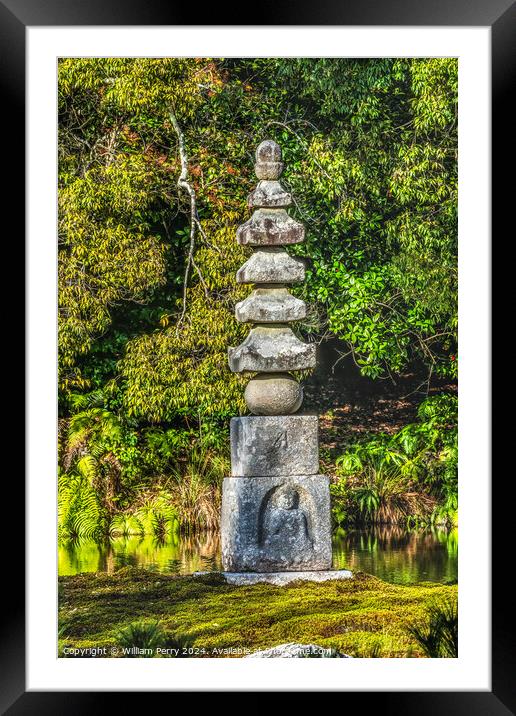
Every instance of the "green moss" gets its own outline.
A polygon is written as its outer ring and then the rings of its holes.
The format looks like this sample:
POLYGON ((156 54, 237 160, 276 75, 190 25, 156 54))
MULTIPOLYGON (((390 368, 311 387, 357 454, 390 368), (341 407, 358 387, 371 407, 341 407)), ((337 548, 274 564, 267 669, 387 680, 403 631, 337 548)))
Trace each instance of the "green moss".
POLYGON ((64 647, 83 648, 116 646, 119 630, 140 619, 159 620, 166 639, 187 638, 193 647, 203 650, 198 656, 214 656, 212 649, 247 648, 253 650, 267 648, 286 642, 314 643, 355 656, 372 657, 420 657, 424 654, 405 629, 409 624, 425 619, 426 608, 437 599, 456 595, 457 586, 428 583, 406 586, 389 584, 360 572, 352 580, 321 583, 297 582, 281 587, 265 584, 243 587, 228 585, 219 574, 209 574, 200 577, 167 575, 126 567, 110 575, 99 573, 60 577, 60 655, 64 647))

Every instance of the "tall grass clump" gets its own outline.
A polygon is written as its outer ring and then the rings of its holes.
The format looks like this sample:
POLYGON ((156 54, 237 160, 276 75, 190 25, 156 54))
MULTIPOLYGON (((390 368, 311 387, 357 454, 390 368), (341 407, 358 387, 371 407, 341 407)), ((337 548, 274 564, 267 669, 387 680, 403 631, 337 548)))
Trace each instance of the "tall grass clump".
POLYGON ((154 651, 165 646, 166 638, 163 628, 158 621, 152 622, 147 622, 143 620, 133 622, 117 632, 117 642, 120 647, 125 650, 124 656, 129 657, 139 657, 138 650, 142 649, 154 651), (132 653, 132 649, 136 649, 136 653, 132 653))
POLYGON ((427 618, 425 622, 421 622, 410 625, 407 629, 408 634, 414 639, 421 648, 426 656, 430 658, 458 658, 458 610, 457 601, 445 600, 431 605, 427 609, 427 618))
POLYGON ((170 489, 175 507, 180 518, 181 526, 188 531, 193 531, 201 529, 217 529, 219 525, 221 483, 224 476, 228 474, 229 467, 227 459, 215 452, 199 448, 194 448, 185 462, 179 465, 173 473, 170 489))

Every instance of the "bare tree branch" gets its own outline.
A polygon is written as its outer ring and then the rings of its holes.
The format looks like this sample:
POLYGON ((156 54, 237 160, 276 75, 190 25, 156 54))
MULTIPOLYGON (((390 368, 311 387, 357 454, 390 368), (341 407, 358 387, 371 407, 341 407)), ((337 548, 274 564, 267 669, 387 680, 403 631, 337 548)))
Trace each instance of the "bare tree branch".
POLYGON ((195 192, 188 180, 188 159, 185 146, 184 137, 175 115, 171 108, 169 114, 172 125, 176 133, 178 140, 178 144, 181 166, 181 171, 177 183, 179 189, 188 192, 190 203, 190 242, 184 277, 183 296, 183 305, 181 314, 177 324, 178 331, 186 313, 187 297, 187 289, 189 276, 193 260, 193 254, 195 247, 196 224, 193 218, 196 212, 196 199, 195 192))
POLYGON ((208 289, 200 270, 194 260, 195 242, 197 230, 205 237, 198 218, 195 190, 188 179, 188 158, 183 134, 173 110, 169 108, 169 116, 173 127, 177 135, 181 169, 177 184, 179 189, 184 191, 188 194, 190 206, 190 241, 184 277, 182 312, 177 323, 176 332, 178 332, 186 314, 187 302, 187 292, 189 276, 192 268, 195 269, 203 286, 206 297, 209 296, 208 289))

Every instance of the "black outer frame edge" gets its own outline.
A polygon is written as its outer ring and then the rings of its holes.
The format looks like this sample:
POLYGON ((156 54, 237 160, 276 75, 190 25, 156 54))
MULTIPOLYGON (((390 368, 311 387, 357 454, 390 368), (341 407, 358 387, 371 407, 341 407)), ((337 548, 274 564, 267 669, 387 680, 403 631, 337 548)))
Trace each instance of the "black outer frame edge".
POLYGON ((245 18, 244 3, 232 0, 223 4, 208 4, 203 7, 202 16, 203 23, 199 23, 199 10, 192 4, 164 3, 159 0, 126 0, 122 5, 114 0, 47 0, 43 3, 36 0, 0 0, 11 9, 24 25, 48 26, 75 25, 208 25, 388 25, 469 26, 491 26, 511 4, 511 0, 386 0, 318 0, 316 5, 310 0, 262 0, 258 6, 251 8, 250 18, 245 18), (270 19, 274 22, 263 22, 270 19))
MULTIPOLYGON (((508 450, 514 439, 513 421, 505 419, 492 428, 492 453, 493 457, 492 490, 492 688, 495 695, 516 714, 516 661, 515 604, 514 589, 508 581, 507 549, 514 543, 514 500, 509 498, 509 485, 513 482, 511 465, 508 450)), ((514 207, 516 187, 514 180, 516 161, 515 119, 513 107, 516 93, 516 2, 492 25, 492 190, 491 194, 492 212, 492 267, 496 266, 496 245, 501 256, 508 238, 514 234, 514 207)), ((492 304, 498 308, 491 312, 493 337, 499 335, 497 352, 495 342, 492 349, 491 363, 503 356, 508 321, 513 317, 503 316, 503 308, 513 305, 514 262, 500 261, 498 265, 498 278, 493 280, 492 304)), ((492 394, 496 396, 496 387, 503 391, 503 371, 492 371, 492 394)), ((492 416, 499 415, 493 402, 492 416)))
MULTIPOLYGON (((11 250, 4 260, 12 273, 14 265, 23 269, 25 262, 24 238, 25 231, 25 28, 22 22, 4 6, 0 0, 0 131, 3 181, 2 186, 2 203, 5 219, 11 218, 8 231, 6 220, 4 231, 4 251, 11 250), (19 249, 19 255, 15 258, 14 248, 19 249)), ((25 688, 25 566, 19 558, 21 549, 25 553, 25 531, 21 529, 21 522, 12 521, 17 549, 6 550, 2 574, 4 605, 2 609, 0 663, 0 714, 3 705, 12 702, 25 688)), ((9 383, 16 386, 15 397, 17 407, 24 402, 23 374, 14 383, 15 371, 18 367, 23 371, 22 347, 24 343, 22 316, 25 310, 24 292, 22 288, 23 273, 20 281, 3 294, 10 297, 4 305, 3 343, 13 346, 13 360, 9 361, 9 383), (21 333, 16 340, 15 327, 21 333)), ((22 470, 18 464, 15 469, 4 467, 2 503, 18 519, 22 513, 25 502, 25 488, 22 470)), ((8 452, 14 451, 14 436, 19 437, 22 430, 23 414, 16 420, 14 410, 8 419, 13 428, 11 439, 2 441, 8 452)), ((23 443, 16 453, 19 462, 23 462, 24 450, 23 443)))
MULTIPOLYGON (((344 699, 342 706, 350 713, 362 713, 365 706, 369 710, 373 708, 384 716, 401 716, 405 715, 432 716, 439 714, 446 716, 511 716, 511 712, 491 693, 483 692, 347 692, 339 692, 344 699)), ((150 696, 160 696, 168 699, 169 708, 173 708, 174 692, 28 692, 21 696, 7 712, 11 716, 33 716, 47 713, 52 716, 75 716, 119 712, 122 705, 121 700, 124 695, 130 698, 130 707, 127 711, 128 699, 124 699, 123 710, 129 713, 144 712, 151 707, 150 696)), ((196 707, 204 693, 208 692, 196 691, 196 707)), ((234 708, 239 710, 238 701, 234 700, 234 708)), ((301 690, 291 690, 290 693, 298 693, 301 690)), ((219 694, 229 693, 222 689, 219 694)), ((282 693, 289 693, 287 689, 282 693)), ((239 693, 235 690, 230 693, 239 693)))
MULTIPOLYGON (((516 70, 514 47, 516 34, 516 3, 509 5, 506 0, 470 2, 466 0, 416 4, 406 0, 375 5, 376 0, 359 3, 341 2, 336 6, 334 0, 320 0, 315 11, 306 0, 303 6, 264 0, 260 15, 274 17, 275 25, 291 24, 294 16, 297 25, 357 25, 492 25, 493 155, 493 231, 500 233, 507 209, 514 204, 514 188, 496 168, 515 167, 514 139, 514 117, 509 111, 509 100, 514 93, 516 70)), ((24 185, 25 111, 24 107, 25 45, 25 25, 121 25, 145 25, 188 24, 191 13, 174 6, 165 7, 151 0, 126 0, 122 9, 112 0, 95 0, 81 4, 74 0, 49 0, 42 5, 35 0, 0 0, 0 85, 4 108, 0 118, 5 125, 3 137, 10 137, 3 147, 4 153, 11 150, 13 159, 9 164, 8 200, 5 205, 25 216, 25 202, 21 189, 24 185)), ((502 550, 493 551, 493 692, 346 692, 346 703, 357 694, 361 701, 367 696, 368 706, 376 704, 387 714, 412 714, 416 708, 419 716, 436 713, 501 716, 516 712, 515 678, 513 601, 506 579, 507 562, 502 550)), ((98 692, 25 692, 25 626, 22 608, 24 601, 24 571, 15 560, 9 566, 9 579, 7 620, 2 631, 0 708, 2 713, 16 714, 51 713, 55 714, 86 713, 99 707, 98 692)), ((496 504, 497 519, 493 521, 493 544, 512 544, 510 535, 512 503, 501 498, 499 485, 493 483, 493 500, 496 504)), ((127 693, 135 705, 150 695, 146 692, 104 692, 99 696, 106 708, 127 693)), ((18 491, 17 499, 24 502, 24 484, 14 481, 12 488, 18 491)), ((223 24, 223 12, 218 11, 215 24, 223 24)), ((212 16, 209 11, 202 16, 207 25, 212 16)), ((230 17, 241 18, 241 8, 230 17)), ((254 17, 252 24, 259 24, 254 17)))

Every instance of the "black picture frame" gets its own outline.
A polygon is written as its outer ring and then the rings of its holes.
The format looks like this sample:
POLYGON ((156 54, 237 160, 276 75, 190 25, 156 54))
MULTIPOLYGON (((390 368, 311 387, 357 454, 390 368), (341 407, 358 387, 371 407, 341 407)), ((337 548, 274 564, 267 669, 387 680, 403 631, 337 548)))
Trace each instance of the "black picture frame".
MULTIPOLYGON (((300 0, 294 3, 283 0, 265 1, 253 7, 253 17, 243 19, 244 4, 202 6, 202 25, 286 25, 441 26, 482 26, 492 28, 492 146, 493 185, 492 194, 493 235, 499 234, 508 208, 514 204, 514 183, 506 179, 501 167, 514 168, 514 116, 509 112, 510 98, 516 85, 516 3, 508 0, 320 0, 316 3, 300 0)), ((0 0, 0 78, 3 109, 0 113, 5 176, 8 180, 3 193, 5 211, 19 218, 14 223, 19 238, 25 213, 24 191, 25 101, 25 40, 27 26, 100 26, 198 25, 199 11, 191 5, 174 3, 165 4, 154 0, 125 0, 124 4, 108 0, 0 0)), ((492 691, 402 692, 347 692, 342 706, 347 709, 376 707, 386 714, 459 714, 500 716, 516 712, 516 678, 514 620, 511 616, 513 598, 507 575, 507 558, 502 562, 505 545, 510 544, 512 502, 502 495, 503 481, 493 480, 492 557, 492 691)), ((25 653, 24 570, 16 559, 6 565, 3 595, 7 601, 2 632, 0 710, 10 714, 73 714, 120 709, 123 692, 69 692, 25 691, 25 653)), ((24 484, 10 479, 13 495, 6 498, 18 505, 24 504, 24 484)), ((136 709, 143 694, 130 692, 131 706, 136 709)), ((21 239, 10 236, 9 244, 22 245, 21 239)), ((479 579, 488 579, 489 575, 479 575, 479 579)))

